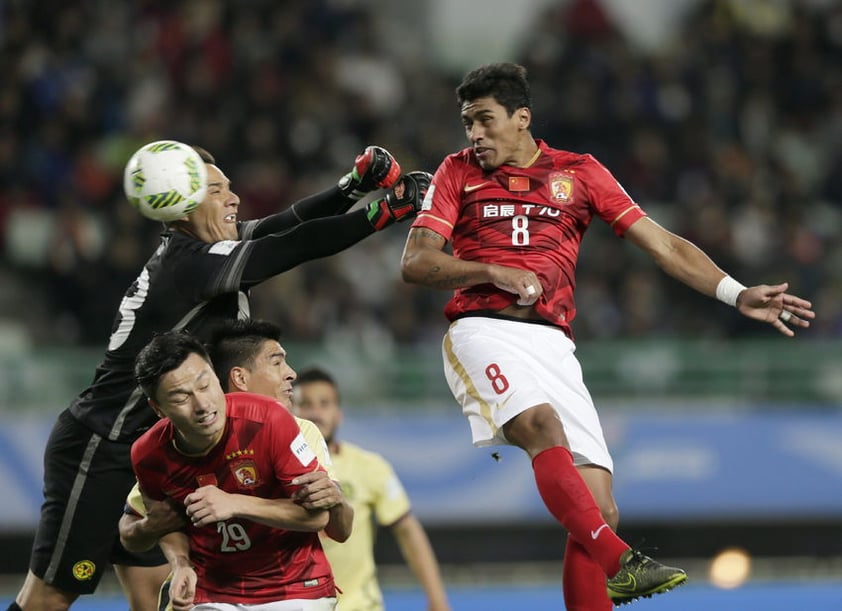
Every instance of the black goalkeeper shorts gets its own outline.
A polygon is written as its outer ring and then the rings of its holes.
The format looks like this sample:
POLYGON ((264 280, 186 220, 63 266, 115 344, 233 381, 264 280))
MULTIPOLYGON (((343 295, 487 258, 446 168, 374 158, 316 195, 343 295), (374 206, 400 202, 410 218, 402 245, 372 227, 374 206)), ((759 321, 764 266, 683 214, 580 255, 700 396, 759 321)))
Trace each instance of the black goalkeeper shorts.
POLYGON ((130 460, 130 444, 108 441, 81 424, 66 410, 59 415, 48 440, 44 457, 44 501, 30 559, 30 568, 35 575, 57 588, 76 594, 88 594, 94 592, 106 567, 111 563, 133 566, 158 566, 167 562, 157 548, 142 554, 129 553, 119 543, 118 522, 123 512, 127 495, 135 482, 130 460))

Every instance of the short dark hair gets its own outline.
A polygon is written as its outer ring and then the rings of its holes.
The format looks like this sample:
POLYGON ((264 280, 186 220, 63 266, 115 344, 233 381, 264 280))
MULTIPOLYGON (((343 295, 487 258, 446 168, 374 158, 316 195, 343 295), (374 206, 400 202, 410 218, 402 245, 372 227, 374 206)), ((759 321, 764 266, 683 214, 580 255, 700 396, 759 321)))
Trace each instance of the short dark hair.
POLYGON ((232 367, 251 367, 264 341, 281 341, 282 331, 278 325, 269 321, 252 319, 226 321, 215 327, 212 331, 207 346, 216 374, 220 381, 224 390, 229 393, 228 379, 232 367))
POLYGON ((492 97, 505 108, 510 116, 519 108, 526 108, 531 109, 532 103, 526 68, 518 64, 512 63, 494 63, 481 66, 466 74, 461 83, 456 90, 456 97, 460 108, 466 103, 485 97, 492 97))
POLYGON ((328 384, 333 387, 336 393, 338 402, 340 398, 340 396, 338 384, 333 376, 324 369, 317 367, 311 367, 299 372, 296 379, 293 383, 294 386, 309 383, 323 382, 328 384))
POLYGON ((184 331, 167 331, 156 335, 140 352, 135 360, 134 373, 136 379, 146 396, 154 400, 161 378, 167 373, 177 368, 192 354, 197 354, 210 364, 211 360, 205 347, 200 340, 184 331))
POLYGON ((214 156, 208 151, 202 147, 197 145, 190 145, 199 155, 202 160, 206 163, 215 165, 216 163, 214 156))

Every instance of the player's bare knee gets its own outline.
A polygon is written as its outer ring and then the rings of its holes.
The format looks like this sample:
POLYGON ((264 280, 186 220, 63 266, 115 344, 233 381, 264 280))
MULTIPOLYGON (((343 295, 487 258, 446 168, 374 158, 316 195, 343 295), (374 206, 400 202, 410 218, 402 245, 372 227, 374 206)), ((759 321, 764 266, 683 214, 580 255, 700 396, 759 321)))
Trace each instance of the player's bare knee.
POLYGON ((569 447, 562 423, 554 409, 548 404, 540 404, 524 411, 505 424, 503 428, 503 433, 509 442, 523 449, 533 456, 543 450, 557 446, 569 447))

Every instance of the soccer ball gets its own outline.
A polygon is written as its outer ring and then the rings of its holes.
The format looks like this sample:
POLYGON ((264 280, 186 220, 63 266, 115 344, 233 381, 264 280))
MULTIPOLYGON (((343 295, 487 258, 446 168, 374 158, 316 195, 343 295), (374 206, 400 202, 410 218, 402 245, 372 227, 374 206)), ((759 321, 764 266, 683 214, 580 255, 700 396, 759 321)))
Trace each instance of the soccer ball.
POLYGON ((207 190, 207 169, 199 154, 191 147, 178 141, 162 140, 146 144, 134 153, 124 169, 124 191, 130 203, 134 206, 146 217, 158 221, 169 222, 183 217, 198 207, 204 198, 207 190))

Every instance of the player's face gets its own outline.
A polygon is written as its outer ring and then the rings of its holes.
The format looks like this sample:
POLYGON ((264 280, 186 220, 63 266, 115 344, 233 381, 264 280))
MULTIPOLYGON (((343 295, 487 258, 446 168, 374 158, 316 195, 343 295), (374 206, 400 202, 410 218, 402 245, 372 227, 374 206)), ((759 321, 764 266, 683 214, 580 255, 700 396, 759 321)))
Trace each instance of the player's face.
POLYGON ((529 109, 525 108, 517 109, 510 117, 505 107, 498 103, 494 97, 485 97, 463 103, 461 114, 467 137, 473 148, 474 153, 481 167, 485 170, 491 170, 505 164, 522 167, 528 164, 534 154, 534 146, 528 132, 531 116, 529 109))
POLYGON ((183 222, 183 228, 199 240, 210 243, 226 240, 234 240, 238 239, 237 228, 237 216, 240 199, 231 189, 230 181, 216 165, 206 164, 207 170, 208 187, 206 197, 198 207, 183 222))
POLYGON ((295 413, 300 417, 312 421, 318 428, 327 442, 331 443, 342 418, 342 413, 339 405, 338 396, 335 388, 327 382, 317 381, 300 384, 295 389, 295 413))
POLYGON ((250 369, 245 372, 247 391, 265 395, 276 399, 288 407, 292 407, 293 399, 293 381, 298 377, 296 373, 286 360, 287 353, 277 341, 267 340, 263 344, 250 369))
POLYGON ((226 421, 226 399, 220 384, 210 364, 197 354, 191 354, 179 367, 163 375, 160 381, 153 406, 160 415, 170 419, 178 432, 178 444, 180 449, 190 453, 206 452, 214 446, 222 436, 226 421))

